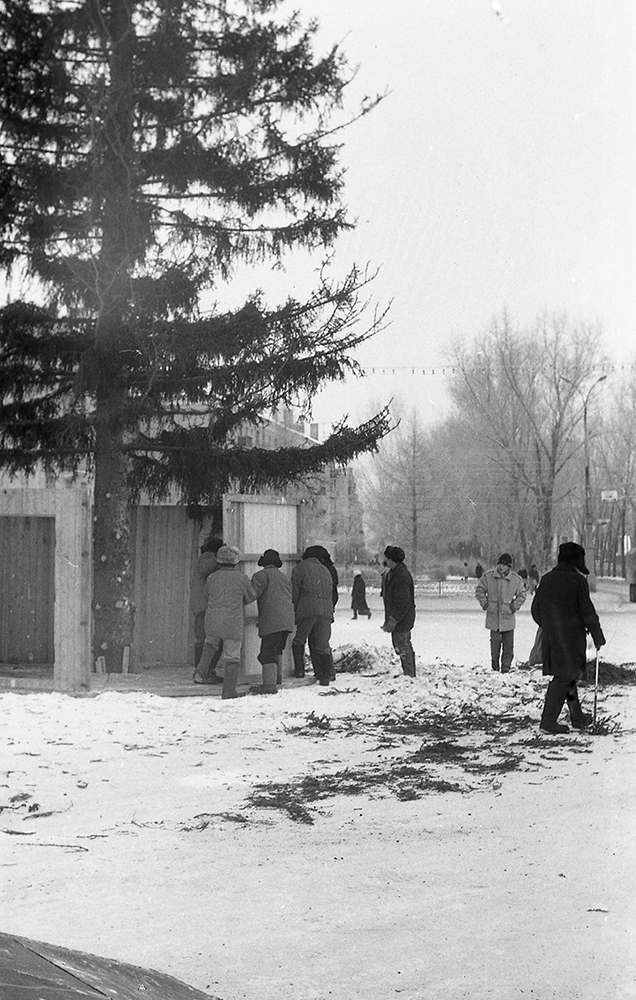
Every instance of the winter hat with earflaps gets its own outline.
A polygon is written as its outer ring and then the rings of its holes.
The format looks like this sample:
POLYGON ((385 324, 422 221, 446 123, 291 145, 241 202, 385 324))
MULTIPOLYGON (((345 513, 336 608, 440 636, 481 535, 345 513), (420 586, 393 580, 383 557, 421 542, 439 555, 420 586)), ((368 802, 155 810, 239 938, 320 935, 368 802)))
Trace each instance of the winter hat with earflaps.
POLYGON ((217 563, 222 566, 237 566, 240 560, 240 553, 239 549, 233 546, 223 545, 218 550, 216 555, 217 563))
POLYGON ((585 549, 579 544, 572 542, 566 542, 559 545, 558 556, 558 562, 572 565, 584 575, 589 575, 589 571, 585 563, 585 549))
POLYGON ((266 549, 258 561, 258 565, 263 567, 266 566, 274 566, 278 568, 281 568, 283 564, 277 551, 273 549, 266 549))

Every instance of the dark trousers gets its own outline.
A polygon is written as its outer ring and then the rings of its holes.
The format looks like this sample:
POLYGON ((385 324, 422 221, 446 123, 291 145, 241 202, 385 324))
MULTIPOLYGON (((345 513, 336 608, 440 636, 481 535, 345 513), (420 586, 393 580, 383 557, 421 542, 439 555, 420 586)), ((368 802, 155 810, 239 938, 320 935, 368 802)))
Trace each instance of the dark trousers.
POLYGON ((411 630, 396 630, 391 633, 393 647, 400 657, 402 668, 404 674, 412 677, 416 677, 415 655, 411 640, 411 630))
POLYGON ((504 631, 490 630, 491 661, 493 670, 497 670, 501 669, 501 672, 509 672, 512 662, 514 651, 514 632, 512 629, 504 631), (501 667, 500 664, 500 655, 501 657, 501 667))

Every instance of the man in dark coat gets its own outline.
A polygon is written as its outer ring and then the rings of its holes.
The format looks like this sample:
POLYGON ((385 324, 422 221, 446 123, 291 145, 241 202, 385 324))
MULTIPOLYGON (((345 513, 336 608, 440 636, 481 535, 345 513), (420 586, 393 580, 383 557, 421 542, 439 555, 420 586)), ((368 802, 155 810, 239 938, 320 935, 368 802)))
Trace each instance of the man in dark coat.
POLYGON ((413 577, 404 563, 405 553, 400 546, 387 546, 384 555, 387 571, 383 576, 382 593, 385 609, 385 621, 381 628, 391 634, 393 647, 400 657, 403 673, 408 676, 416 677, 415 655, 411 641, 411 633, 415 620, 414 584, 413 577))
POLYGON ((295 610, 296 632, 292 642, 292 650, 295 677, 305 677, 304 656, 305 645, 308 640, 313 654, 314 670, 320 685, 328 686, 331 678, 333 662, 330 644, 331 624, 334 619, 334 607, 333 592, 335 585, 330 571, 324 563, 325 548, 316 545, 308 547, 303 554, 301 561, 292 572, 292 598, 295 610))
POLYGON ((531 608, 532 617, 542 630, 542 647, 543 675, 553 675, 547 689, 540 726, 543 731, 554 734, 569 732, 568 727, 556 721, 567 698, 572 726, 580 729, 592 723, 592 715, 582 712, 577 689, 577 682, 584 673, 586 662, 586 632, 590 633, 597 650, 606 643, 595 608, 590 598, 586 577, 589 572, 585 564, 585 549, 574 542, 565 542, 559 548, 557 566, 542 577, 534 597, 531 608))

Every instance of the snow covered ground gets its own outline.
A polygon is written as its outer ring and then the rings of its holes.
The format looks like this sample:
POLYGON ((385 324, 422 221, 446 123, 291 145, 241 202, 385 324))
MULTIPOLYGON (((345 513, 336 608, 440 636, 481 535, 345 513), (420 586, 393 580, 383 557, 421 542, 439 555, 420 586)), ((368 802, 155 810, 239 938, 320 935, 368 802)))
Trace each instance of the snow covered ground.
MULTIPOLYGON (((420 998, 610 1000, 636 997, 636 783, 634 719, 636 688, 601 687, 598 714, 621 728, 606 736, 543 737, 537 727, 546 682, 538 671, 518 668, 504 677, 491 671, 483 613, 470 597, 420 598, 414 638, 419 677, 402 678, 373 595, 373 618, 352 620, 343 594, 334 628, 335 651, 364 656, 364 672, 340 674, 331 689, 290 684, 275 697, 173 699, 134 693, 76 699, 56 694, 1 694, 0 930, 160 969, 224 1000, 321 1000, 332 997, 372 1000, 393 996, 420 998)), ((594 597, 608 641, 602 655, 608 663, 636 662, 636 610, 615 587, 594 597)), ((526 660, 536 632, 526 604, 518 616, 516 659, 526 660)))

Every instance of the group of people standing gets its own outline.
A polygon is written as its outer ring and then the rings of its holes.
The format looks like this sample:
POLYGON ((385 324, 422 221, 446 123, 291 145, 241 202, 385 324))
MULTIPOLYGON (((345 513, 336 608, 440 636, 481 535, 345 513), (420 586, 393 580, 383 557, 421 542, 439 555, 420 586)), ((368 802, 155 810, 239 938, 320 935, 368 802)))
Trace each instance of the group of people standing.
POLYGON ((194 618, 195 644, 195 669, 193 679, 196 684, 222 684, 222 699, 236 698, 245 620, 245 607, 256 600, 258 609, 258 631, 261 642, 258 657, 262 671, 262 683, 251 688, 254 694, 275 694, 282 681, 282 656, 290 634, 295 631, 292 644, 295 677, 305 675, 304 656, 307 643, 318 684, 327 686, 335 675, 330 640, 335 605, 338 599, 338 574, 328 552, 323 546, 309 546, 289 578, 282 570, 283 563, 277 550, 267 548, 258 561, 259 569, 249 580, 243 572, 237 571, 241 556, 237 547, 226 545, 220 538, 208 538, 201 548, 191 594, 191 608, 194 618), (222 655, 223 659, 223 676, 219 677, 215 671, 222 655))
MULTIPOLYGON (((538 572, 530 576, 529 591, 534 594, 530 612, 539 629, 540 658, 543 674, 552 678, 546 692, 540 726, 543 731, 551 734, 568 733, 568 726, 557 721, 567 700, 571 725, 580 730, 591 724, 593 716, 584 712, 580 703, 577 684, 585 676, 587 633, 591 636, 597 651, 606 643, 597 613, 589 594, 584 548, 573 542, 565 542, 559 546, 557 565, 539 580, 538 572)), ((512 569, 512 559, 509 553, 502 553, 498 558, 495 568, 486 572, 479 578, 474 594, 486 613, 485 626, 490 630, 491 669, 505 673, 510 670, 514 652, 514 631, 517 612, 526 600, 526 580, 512 569)))
MULTIPOLYGON (((267 549, 258 560, 259 570, 249 579, 239 570, 240 552, 236 547, 227 545, 219 538, 210 537, 201 546, 196 575, 191 588, 191 609, 194 619, 195 645, 195 666, 193 681, 197 684, 222 684, 222 699, 236 698, 245 621, 245 607, 256 600, 258 609, 258 632, 261 642, 258 658, 262 669, 262 683, 251 688, 256 694, 275 694, 282 681, 282 656, 290 634, 294 632, 291 644, 295 678, 305 677, 305 649, 307 645, 315 676, 321 686, 327 686, 336 675, 330 641, 334 610, 338 600, 338 574, 328 551, 321 545, 308 546, 289 577, 282 570, 282 561, 277 550, 267 549), (215 672, 222 655, 223 659, 223 677, 215 672)), ((415 618, 414 586, 412 576, 404 564, 405 552, 397 546, 388 546, 385 553, 382 593, 385 609, 384 630, 391 633, 393 645, 400 657, 404 674, 415 677, 415 656, 411 642, 411 631, 415 618)), ((367 603, 364 580, 359 573, 354 576, 352 603, 355 618, 359 612, 371 616, 367 603)))
MULTIPOLYGON (((201 548, 192 594, 195 636, 195 684, 222 683, 222 698, 236 698, 244 630, 244 608, 257 601, 262 683, 251 688, 255 694, 275 694, 282 681, 282 658, 290 634, 295 677, 305 677, 305 649, 307 645, 317 683, 327 687, 335 675, 330 639, 338 593, 338 574, 327 550, 321 545, 308 546, 289 577, 282 570, 283 563, 276 549, 265 550, 251 579, 238 570, 240 550, 211 537, 201 548), (223 655, 223 678, 217 677, 216 666, 223 655)), ((515 618, 529 591, 534 594, 530 612, 540 631, 540 657, 544 675, 550 676, 540 724, 542 731, 555 734, 569 731, 557 720, 566 701, 572 726, 580 729, 590 724, 593 718, 582 710, 576 685, 586 672, 586 633, 591 635, 597 651, 606 643, 589 591, 584 548, 570 541, 559 547, 557 565, 534 585, 512 569, 513 561, 509 552, 501 553, 494 568, 480 574, 474 594, 486 613, 485 625, 489 632, 492 670, 509 673, 513 661, 515 618)), ((404 549, 389 544, 384 551, 381 591, 385 614, 382 629, 389 633, 405 676, 416 677, 415 655, 411 639, 416 614, 414 580, 406 565, 404 549)), ((353 618, 360 613, 370 616, 363 578, 359 572, 354 575, 352 598, 353 618)))

